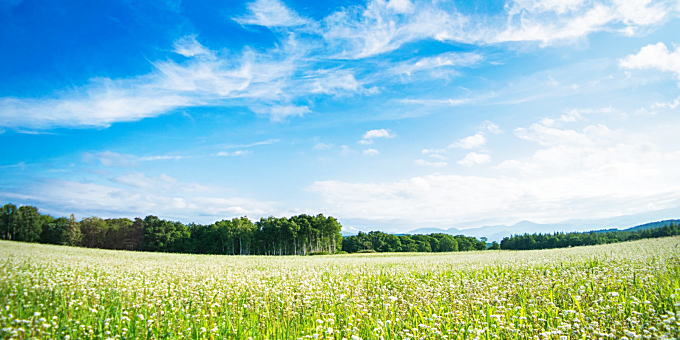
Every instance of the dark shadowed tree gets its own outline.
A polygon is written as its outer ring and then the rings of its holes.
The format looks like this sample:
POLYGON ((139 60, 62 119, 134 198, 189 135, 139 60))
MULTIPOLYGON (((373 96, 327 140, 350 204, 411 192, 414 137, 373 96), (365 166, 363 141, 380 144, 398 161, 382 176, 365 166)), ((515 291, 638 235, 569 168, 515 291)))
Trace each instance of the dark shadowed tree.
POLYGON ((5 204, 0 211, 0 238, 4 239, 11 240, 15 239, 16 235, 16 219, 17 207, 12 204, 5 204))

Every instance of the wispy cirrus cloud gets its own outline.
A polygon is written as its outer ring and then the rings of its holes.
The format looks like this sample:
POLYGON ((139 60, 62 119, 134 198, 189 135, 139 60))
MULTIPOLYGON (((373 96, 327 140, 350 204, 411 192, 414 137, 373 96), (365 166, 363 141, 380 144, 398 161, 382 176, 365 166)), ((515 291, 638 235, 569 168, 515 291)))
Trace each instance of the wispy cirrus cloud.
POLYGON ((424 1, 420 2, 372 0, 363 5, 349 7, 336 12, 324 19, 321 33, 328 44, 337 51, 337 56, 352 59, 366 58, 395 50, 410 42, 429 39, 445 42, 457 42, 477 44, 516 42, 538 42, 543 45, 580 39, 598 31, 617 31, 627 35, 631 35, 646 27, 657 25, 670 16, 677 16, 678 11, 673 1, 632 0, 626 1, 611 0, 591 1, 507 1, 504 12, 491 16, 461 13, 450 1, 424 1))
POLYGON ((242 144, 234 144, 220 145, 220 147, 227 149, 249 148, 260 146, 275 144, 280 142, 282 140, 274 138, 269 138, 271 139, 262 140, 250 143, 242 144))
MULTIPOLYGON (((166 114, 181 109, 208 105, 254 107, 263 103, 270 107, 256 109, 275 120, 304 115, 313 109, 313 103, 302 105, 295 99, 319 96, 374 95, 380 92, 379 86, 389 81, 382 73, 409 75, 431 71, 433 77, 445 69, 455 74, 458 67, 470 66, 485 60, 481 54, 472 52, 447 52, 415 58, 407 62, 392 62, 348 66, 348 61, 368 59, 394 51, 411 42, 434 40, 444 43, 482 45, 512 42, 538 42, 544 46, 557 42, 578 40, 598 31, 614 31, 629 35, 678 15, 680 11, 672 1, 656 0, 637 0, 555 1, 539 2, 519 0, 508 2, 501 12, 491 14, 463 13, 450 1, 369 0, 365 3, 341 8, 318 20, 304 17, 279 0, 256 0, 248 4, 246 12, 233 19, 244 25, 257 25, 273 28, 276 44, 268 49, 245 48, 240 52, 210 49, 201 44, 197 35, 182 36, 173 43, 173 52, 186 58, 177 62, 171 59, 152 61, 153 72, 119 79, 93 78, 87 83, 68 90, 31 98, 13 97, 0 98, 0 126, 12 128, 48 129, 54 127, 106 127, 114 123, 134 121, 166 114)), ((664 64, 641 63, 644 55, 622 61, 623 66, 633 68, 656 67, 678 74, 673 61, 677 52, 665 50, 658 44, 640 52, 653 53, 664 60, 664 64)), ((405 104, 462 105, 471 99, 425 99, 404 99, 405 104)))
POLYGON ((435 69, 454 67, 461 67, 470 66, 479 63, 483 58, 480 54, 470 53, 447 52, 434 56, 421 58, 414 60, 403 62, 393 68, 392 73, 411 75, 417 72, 427 71, 435 69))
POLYGON ((174 42, 174 52, 183 56, 188 57, 203 56, 207 56, 214 57, 214 53, 197 41, 196 35, 189 35, 180 38, 174 42))
POLYGON ((140 156, 115 152, 107 150, 108 151, 94 152, 85 152, 82 157, 85 162, 96 162, 103 166, 112 167, 130 167, 138 165, 141 162, 172 160, 178 160, 190 158, 194 156, 178 155, 156 155, 140 156))
POLYGON ((192 36, 181 38, 175 45, 175 52, 189 58, 184 62, 162 61, 153 63, 154 71, 150 74, 124 79, 94 79, 86 85, 58 95, 39 98, 20 98, 10 97, 0 98, 0 126, 42 129, 54 127, 107 127, 113 123, 139 120, 168 113, 180 108, 210 105, 231 106, 252 106, 247 103, 270 103, 267 109, 259 109, 257 113, 265 113, 275 120, 280 120, 288 116, 300 116, 310 111, 303 106, 294 106, 289 102, 299 96, 348 94, 365 90, 350 71, 331 72, 316 72, 301 78, 294 77, 302 66, 293 51, 287 50, 291 41, 263 54, 247 49, 237 57, 227 55, 219 56, 203 46, 192 36))
POLYGON ((485 39, 489 42, 503 42, 536 41, 546 44, 561 41, 567 41, 582 38, 594 32, 605 30, 611 30, 618 31, 626 35, 632 35, 642 28, 659 24, 672 13, 676 15, 672 1, 633 0, 619 1, 615 0, 611 1, 531 1, 517 0, 506 5, 507 11, 507 26, 496 34, 485 39))
POLYGON ((298 116, 302 116, 312 111, 310 109, 307 105, 263 105, 259 105, 255 105, 251 107, 251 110, 257 113, 269 115, 273 121, 280 121, 285 119, 289 117, 298 116))
POLYGON ((282 2, 278 0, 256 0, 247 5, 249 12, 246 16, 233 18, 234 20, 244 25, 255 25, 269 27, 287 27, 304 25, 310 23, 310 21, 302 17, 294 11, 289 8, 282 2))
POLYGON ((409 42, 423 39, 450 40, 457 38, 465 39, 460 35, 468 19, 456 11, 446 11, 426 2, 415 4, 405 0, 398 5, 391 1, 375 0, 369 2, 364 6, 349 7, 334 13, 324 19, 322 23, 322 36, 331 49, 337 51, 336 56, 340 58, 357 59, 364 58, 392 51, 409 42))

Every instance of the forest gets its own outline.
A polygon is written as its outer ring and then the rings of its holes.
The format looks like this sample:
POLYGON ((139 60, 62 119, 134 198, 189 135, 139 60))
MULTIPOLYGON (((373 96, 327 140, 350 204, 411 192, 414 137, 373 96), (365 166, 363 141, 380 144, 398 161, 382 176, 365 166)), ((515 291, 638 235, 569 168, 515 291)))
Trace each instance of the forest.
MULTIPOLYGON (((356 252, 449 252, 458 251, 481 250, 487 249, 487 244, 484 238, 480 240, 473 237, 458 235, 455 236, 441 233, 435 233, 427 235, 418 234, 414 235, 400 235, 390 234, 378 231, 372 231, 367 233, 359 232, 358 235, 344 237, 342 245, 342 249, 347 252, 351 253, 356 252)), ((489 249, 500 249, 498 243, 493 242, 489 249)))
POLYGON ((518 250, 544 249, 603 244, 636 240, 640 239, 664 237, 669 236, 680 235, 680 224, 676 223, 672 223, 664 226, 639 230, 611 230, 601 231, 579 232, 544 234, 534 234, 514 235, 503 239, 500 244, 501 249, 518 250))
POLYGON ((97 217, 89 217, 77 222, 74 216, 55 218, 49 215, 41 214, 36 207, 7 204, 0 209, 0 239, 77 246, 93 248, 205 254, 254 255, 303 255, 317 253, 335 253, 341 250, 342 240, 340 223, 333 217, 301 215, 285 218, 266 217, 254 223, 245 217, 219 221, 209 225, 189 224, 164 220, 154 216, 132 219, 124 218, 104 219, 97 217))
MULTIPOLYGON (((302 214, 288 218, 267 217, 254 222, 245 217, 222 220, 208 225, 192 224, 164 220, 154 216, 133 219, 123 218, 104 219, 97 217, 90 217, 77 221, 74 216, 56 218, 39 212, 36 207, 5 204, 0 210, 0 239, 77 246, 93 248, 205 254, 249 255, 289 255, 332 254, 340 252, 440 252, 482 250, 487 248, 486 241, 460 235, 456 236, 444 234, 418 235, 397 235, 376 231, 343 238, 341 234, 342 225, 334 218, 321 215, 311 216, 302 214)), ((500 248, 495 242, 491 249, 500 248)))

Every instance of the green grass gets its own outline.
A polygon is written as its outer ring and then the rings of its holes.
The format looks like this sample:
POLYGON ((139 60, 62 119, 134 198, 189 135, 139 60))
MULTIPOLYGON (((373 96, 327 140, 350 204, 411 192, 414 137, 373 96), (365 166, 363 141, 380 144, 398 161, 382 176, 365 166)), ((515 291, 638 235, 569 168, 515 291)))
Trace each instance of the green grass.
POLYGON ((19 338, 154 338, 332 338, 492 339, 531 339, 636 338, 676 338, 680 336, 677 315, 680 308, 680 236, 598 246, 532 251, 492 251, 459 253, 365 254, 305 257, 238 257, 127 252, 53 246, 0 241, 0 337, 19 338))

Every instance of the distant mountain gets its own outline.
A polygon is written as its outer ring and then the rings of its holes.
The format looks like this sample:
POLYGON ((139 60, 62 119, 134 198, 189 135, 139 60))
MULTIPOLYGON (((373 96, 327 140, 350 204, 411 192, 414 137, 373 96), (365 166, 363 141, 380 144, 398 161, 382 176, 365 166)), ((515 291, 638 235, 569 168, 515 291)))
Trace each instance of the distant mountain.
POLYGON ((485 237, 490 241, 499 241, 508 236, 529 233, 577 232, 594 231, 601 231, 626 230, 632 231, 660 227, 673 223, 680 223, 680 220, 674 219, 643 224, 626 229, 619 229, 608 227, 599 226, 594 223, 580 223, 576 221, 571 221, 553 224, 540 224, 527 221, 522 221, 510 226, 506 225, 497 225, 463 229, 453 228, 446 229, 434 228, 421 228, 412 230, 407 234, 423 234, 440 233, 470 236, 478 238, 485 237))
POLYGON ((623 230, 627 231, 636 231, 655 228, 659 228, 667 226, 671 224, 680 224, 680 219, 673 219, 669 220, 666 220, 654 222, 652 222, 640 225, 631 228, 625 229, 623 230))

